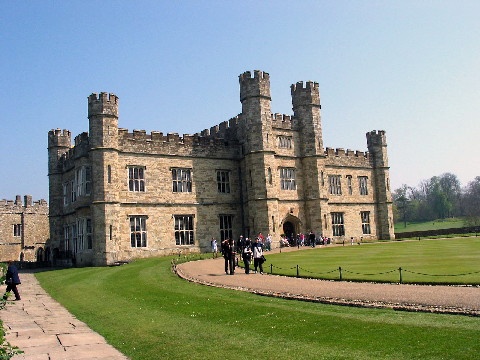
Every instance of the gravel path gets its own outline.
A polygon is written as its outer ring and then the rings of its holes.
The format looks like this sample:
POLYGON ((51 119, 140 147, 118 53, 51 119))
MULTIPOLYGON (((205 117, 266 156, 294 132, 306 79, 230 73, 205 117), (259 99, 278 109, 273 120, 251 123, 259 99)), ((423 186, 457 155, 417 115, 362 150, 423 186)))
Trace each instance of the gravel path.
POLYGON ((381 284, 350 282, 328 281, 308 279, 300 279, 282 276, 255 273, 245 274, 242 268, 238 268, 233 276, 224 273, 224 262, 222 257, 216 259, 200 260, 177 265, 175 270, 180 277, 193 282, 206 285, 246 291, 262 295, 292 299, 325 303, 367 307, 385 307, 399 310, 418 311, 441 313, 460 314, 474 316, 480 316, 480 287, 460 286, 431 286, 396 284, 381 284))

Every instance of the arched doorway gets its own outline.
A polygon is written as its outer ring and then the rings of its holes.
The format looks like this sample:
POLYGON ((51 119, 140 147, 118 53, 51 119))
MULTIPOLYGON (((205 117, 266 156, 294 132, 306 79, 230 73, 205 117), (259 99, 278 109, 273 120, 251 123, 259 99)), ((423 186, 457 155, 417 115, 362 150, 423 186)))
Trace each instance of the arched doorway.
POLYGON ((290 244, 293 244, 295 237, 295 225, 290 221, 285 221, 283 225, 283 232, 285 235, 285 236, 290 244))

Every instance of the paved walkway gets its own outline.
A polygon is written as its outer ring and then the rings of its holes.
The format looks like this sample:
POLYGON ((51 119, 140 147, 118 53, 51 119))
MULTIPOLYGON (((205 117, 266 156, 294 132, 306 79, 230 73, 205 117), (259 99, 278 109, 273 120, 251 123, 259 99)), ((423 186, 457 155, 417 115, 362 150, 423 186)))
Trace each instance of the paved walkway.
MULTIPOLYGON (((242 268, 238 268, 233 276, 224 273, 224 259, 220 258, 183 263, 177 266, 177 274, 181 277, 194 282, 214 286, 246 291, 268 296, 335 304, 371 307, 386 307, 401 310, 459 314, 475 316, 480 316, 480 287, 466 286, 432 286, 389 284, 381 284, 350 282, 326 281, 309 279, 305 279, 263 274, 245 274, 242 268)), ((266 253, 267 262, 264 270, 269 270, 268 259, 268 253, 266 253)), ((281 251, 297 251, 294 249, 284 249, 281 251)))
POLYGON ((5 309, 0 310, 0 318, 6 331, 6 341, 20 349, 25 353, 13 356, 12 360, 91 360, 95 359, 110 360, 122 360, 128 358, 107 343, 104 338, 92 330, 84 323, 78 320, 44 291, 32 273, 20 272, 22 284, 18 287, 23 300, 17 301, 7 301, 5 309))

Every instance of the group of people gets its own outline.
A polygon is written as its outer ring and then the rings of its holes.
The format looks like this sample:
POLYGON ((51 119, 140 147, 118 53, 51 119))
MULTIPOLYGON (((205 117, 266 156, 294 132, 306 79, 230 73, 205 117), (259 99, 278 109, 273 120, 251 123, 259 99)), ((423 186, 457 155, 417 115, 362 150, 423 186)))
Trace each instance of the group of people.
MULTIPOLYGON (((263 262, 266 260, 263 254, 264 250, 263 238, 258 235, 253 242, 248 238, 244 239, 241 235, 236 245, 235 242, 232 238, 222 241, 221 246, 221 253, 224 259, 224 264, 225 274, 234 275, 236 266, 238 266, 237 254, 242 258, 244 265, 245 273, 250 275, 250 266, 253 259, 253 265, 255 274, 258 270, 263 275, 263 262)), ((217 257, 217 251, 218 251, 216 239, 212 238, 212 250, 214 258, 217 257)))

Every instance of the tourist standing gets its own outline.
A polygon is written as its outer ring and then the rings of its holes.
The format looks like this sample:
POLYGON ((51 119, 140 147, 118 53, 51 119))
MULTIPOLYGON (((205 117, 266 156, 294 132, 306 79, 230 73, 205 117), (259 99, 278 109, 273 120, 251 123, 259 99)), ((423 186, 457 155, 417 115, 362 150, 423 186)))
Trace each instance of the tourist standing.
POLYGON ((251 243, 249 239, 247 238, 245 242, 244 251, 243 249, 242 256, 245 268, 245 273, 249 275, 250 265, 252 254, 251 243))
POLYGON ((217 240, 213 237, 212 236, 211 245, 212 252, 213 254, 213 258, 217 258, 218 256, 218 249, 217 240))
POLYGON ((263 247, 261 241, 260 243, 257 237, 252 247, 254 262, 255 273, 257 273, 257 269, 259 269, 261 274, 263 274, 263 247))

